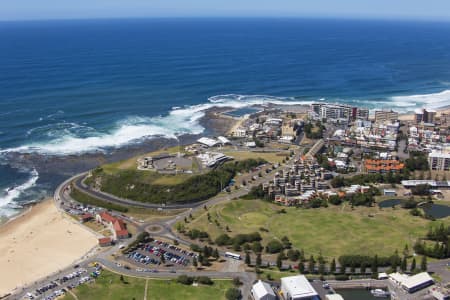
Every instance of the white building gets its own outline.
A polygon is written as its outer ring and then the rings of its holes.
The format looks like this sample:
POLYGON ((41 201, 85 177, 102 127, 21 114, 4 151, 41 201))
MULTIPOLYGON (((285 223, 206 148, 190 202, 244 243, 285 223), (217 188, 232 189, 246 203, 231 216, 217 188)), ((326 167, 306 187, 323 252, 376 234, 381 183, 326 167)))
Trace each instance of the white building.
POLYGON ((438 170, 449 171, 450 169, 450 153, 447 153, 438 151, 434 151, 430 153, 429 154, 428 159, 429 165, 431 170, 438 170))
POLYGON ((281 291, 282 295, 285 300, 307 300, 318 299, 318 294, 312 286, 304 275, 296 275, 298 276, 293 276, 281 278, 281 291))
POLYGON ((255 300, 275 300, 276 296, 273 290, 269 284, 259 280, 258 282, 253 285, 251 292, 255 300))
POLYGON ((209 147, 213 147, 219 145, 220 143, 220 142, 214 139, 206 137, 202 137, 197 140, 198 143, 205 145, 209 147))
POLYGON ((219 142, 223 145, 226 145, 231 144, 231 141, 225 137, 224 136, 220 136, 217 138, 219 142))
POLYGON ((410 276, 396 272, 389 274, 389 279, 395 283, 400 286, 409 293, 413 293, 419 290, 434 284, 434 279, 426 272, 419 273, 415 275, 410 276))

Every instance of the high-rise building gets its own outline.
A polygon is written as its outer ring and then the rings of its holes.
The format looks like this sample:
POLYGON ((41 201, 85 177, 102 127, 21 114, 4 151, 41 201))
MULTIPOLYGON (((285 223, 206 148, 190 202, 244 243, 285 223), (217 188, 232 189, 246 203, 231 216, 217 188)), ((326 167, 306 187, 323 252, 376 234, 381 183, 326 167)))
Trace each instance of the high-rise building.
POLYGON ((394 122, 398 120, 398 112, 396 112, 392 110, 380 110, 382 111, 377 110, 376 112, 375 110, 375 121, 378 122, 386 122, 386 121, 390 122, 394 122))
POLYGON ((450 153, 441 152, 437 151, 432 151, 434 152, 429 153, 428 160, 430 169, 433 170, 449 171, 450 169, 450 153))

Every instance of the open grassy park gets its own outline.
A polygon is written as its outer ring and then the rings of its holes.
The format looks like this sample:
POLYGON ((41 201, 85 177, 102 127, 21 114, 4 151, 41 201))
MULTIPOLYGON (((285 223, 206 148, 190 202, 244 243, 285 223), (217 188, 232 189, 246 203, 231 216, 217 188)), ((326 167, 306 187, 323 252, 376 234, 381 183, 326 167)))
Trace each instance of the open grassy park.
MULTIPOLYGON (((331 206, 327 208, 307 209, 280 206, 260 200, 235 200, 209 208, 208 212, 204 211, 197 215, 184 226, 188 229, 194 228, 208 232, 213 240, 222 233, 226 233, 231 236, 240 233, 248 233, 258 231, 263 238, 262 245, 273 239, 280 239, 284 236, 288 237, 292 243, 294 248, 303 249, 307 255, 317 255, 321 252, 324 257, 337 257, 344 254, 381 255, 392 255, 396 249, 400 252, 404 249, 405 243, 411 249, 416 239, 425 235, 430 225, 441 221, 430 221, 423 218, 411 216, 407 210, 400 208, 356 207, 352 209, 349 205, 331 206), (206 217, 209 211, 211 221, 206 217), (228 233, 225 226, 229 228, 228 233)), ((449 217, 441 222, 450 223, 449 217)))
MULTIPOLYGON (((178 283, 174 280, 160 279, 151 279, 137 278, 124 276, 124 281, 120 281, 120 275, 106 271, 103 271, 100 277, 93 282, 81 285, 71 291, 81 300, 130 300, 134 299, 139 300, 143 299, 154 300, 165 300, 176 299, 195 300, 225 299, 226 290, 232 286, 231 280, 215 280, 213 285, 207 285, 189 286, 178 283), (147 297, 145 297, 145 287, 147 283, 147 297)), ((69 292, 62 300, 73 300, 75 299, 69 292)))

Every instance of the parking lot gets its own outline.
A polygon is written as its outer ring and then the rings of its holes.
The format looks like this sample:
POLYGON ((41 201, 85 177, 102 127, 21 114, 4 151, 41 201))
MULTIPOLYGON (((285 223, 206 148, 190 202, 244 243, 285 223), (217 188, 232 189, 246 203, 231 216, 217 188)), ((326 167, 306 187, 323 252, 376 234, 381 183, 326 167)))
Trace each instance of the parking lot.
POLYGON ((70 290, 80 285, 88 282, 97 277, 101 274, 101 266, 96 265, 88 270, 83 268, 75 268, 73 272, 68 273, 36 289, 35 291, 26 293, 23 299, 35 299, 52 300, 57 298, 65 294, 70 290))
MULTIPOLYGON (((151 265, 156 266, 162 266, 176 268, 182 268, 187 266, 192 262, 192 258, 198 256, 196 253, 182 249, 179 247, 163 241, 155 240, 153 241, 139 246, 135 249, 133 249, 125 255, 125 260, 139 266, 147 266, 151 265), (164 263, 161 261, 164 260, 164 263)), ((143 269, 138 267, 136 271, 146 271, 143 269)))

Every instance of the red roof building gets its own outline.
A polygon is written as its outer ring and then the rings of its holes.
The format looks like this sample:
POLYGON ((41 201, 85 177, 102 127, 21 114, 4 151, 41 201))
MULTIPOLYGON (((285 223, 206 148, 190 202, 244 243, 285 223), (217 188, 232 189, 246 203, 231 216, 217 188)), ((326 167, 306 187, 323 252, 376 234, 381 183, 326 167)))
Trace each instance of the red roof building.
POLYGON ((99 238, 98 241, 99 245, 102 247, 110 246, 112 243, 112 239, 108 237, 103 237, 105 238, 99 238))
POLYGON ((106 212, 101 213, 97 215, 97 220, 102 223, 108 226, 110 226, 111 232, 112 230, 115 238, 116 239, 122 239, 127 238, 129 237, 129 233, 123 220, 115 217, 106 212))

